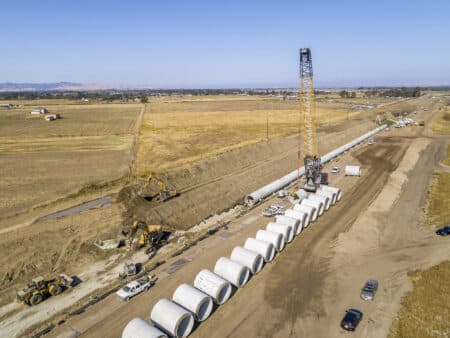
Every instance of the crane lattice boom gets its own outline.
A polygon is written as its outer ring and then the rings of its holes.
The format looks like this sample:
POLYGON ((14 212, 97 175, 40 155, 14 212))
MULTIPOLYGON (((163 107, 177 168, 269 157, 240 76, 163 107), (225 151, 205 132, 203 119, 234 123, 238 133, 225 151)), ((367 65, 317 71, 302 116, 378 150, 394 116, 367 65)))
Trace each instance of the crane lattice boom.
POLYGON ((311 52, 309 48, 302 48, 300 51, 300 91, 299 95, 300 101, 301 129, 301 152, 304 156, 305 174, 306 182, 303 189, 310 191, 316 191, 320 184, 321 174, 321 164, 318 150, 316 132, 316 122, 314 104, 314 96, 313 73, 311 52))

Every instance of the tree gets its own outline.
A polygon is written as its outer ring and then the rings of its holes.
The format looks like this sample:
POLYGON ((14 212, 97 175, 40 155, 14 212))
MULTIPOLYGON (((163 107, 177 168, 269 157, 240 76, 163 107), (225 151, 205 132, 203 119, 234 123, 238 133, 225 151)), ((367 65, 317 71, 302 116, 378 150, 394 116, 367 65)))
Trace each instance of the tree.
POLYGON ((140 100, 141 103, 148 103, 148 97, 146 96, 142 96, 140 100))

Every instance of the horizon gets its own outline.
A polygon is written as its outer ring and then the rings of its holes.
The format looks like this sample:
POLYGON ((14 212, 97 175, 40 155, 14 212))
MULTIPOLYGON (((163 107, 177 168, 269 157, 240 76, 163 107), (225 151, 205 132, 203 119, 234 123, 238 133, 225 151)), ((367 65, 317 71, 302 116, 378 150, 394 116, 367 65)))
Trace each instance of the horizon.
POLYGON ((399 87, 450 86, 450 45, 444 42, 448 40, 450 4, 444 1, 436 1, 425 6, 419 1, 378 2, 362 4, 353 0, 340 3, 325 1, 317 4, 288 1, 276 4, 266 1, 229 2, 222 4, 199 1, 187 4, 178 0, 168 3, 133 1, 128 3, 100 1, 93 3, 84 0, 76 3, 62 3, 51 1, 45 3, 15 2, 4 5, 5 16, 0 27, 9 34, 2 34, 0 41, 6 47, 0 55, 0 61, 4 66, 0 82, 29 83, 73 82, 91 85, 156 89, 293 88, 298 87, 298 49, 309 46, 312 52, 316 88, 399 87))

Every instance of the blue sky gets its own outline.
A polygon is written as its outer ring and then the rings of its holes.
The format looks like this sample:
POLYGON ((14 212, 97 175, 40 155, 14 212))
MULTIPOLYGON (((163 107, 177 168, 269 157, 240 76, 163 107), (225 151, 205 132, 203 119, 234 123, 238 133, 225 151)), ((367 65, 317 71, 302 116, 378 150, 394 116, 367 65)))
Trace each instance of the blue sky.
POLYGON ((312 50, 316 86, 429 85, 450 85, 450 1, 378 1, 302 1, 244 1, 180 1, 93 1, 44 1, 2 0, 0 27, 0 82, 41 82, 72 81, 76 82, 184 88, 207 87, 271 87, 298 86, 298 48, 309 46, 312 50))

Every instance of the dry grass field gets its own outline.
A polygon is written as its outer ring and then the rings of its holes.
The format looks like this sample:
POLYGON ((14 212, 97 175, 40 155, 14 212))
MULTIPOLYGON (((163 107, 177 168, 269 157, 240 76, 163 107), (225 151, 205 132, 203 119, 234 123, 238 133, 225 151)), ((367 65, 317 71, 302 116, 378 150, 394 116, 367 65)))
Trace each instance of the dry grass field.
POLYGON ((389 338, 405 338, 448 337, 450 334, 450 324, 449 320, 450 312, 450 297, 448 297, 450 290, 450 261, 446 261, 425 271, 415 271, 408 274, 413 283, 413 290, 407 293, 402 299, 402 306, 397 316, 394 320, 390 331, 389 338))
POLYGON ((442 108, 442 112, 436 117, 432 123, 432 124, 431 128, 433 132, 440 134, 450 135, 450 106, 446 105, 448 106, 442 108))
MULTIPOLYGON (((295 100, 284 100, 272 97, 236 96, 211 96, 209 97, 188 97, 154 98, 150 102, 142 123, 136 162, 136 175, 142 176, 152 172, 161 172, 186 165, 200 159, 212 156, 246 145, 261 141, 281 135, 293 134, 299 131, 299 103, 295 100)), ((354 119, 365 114, 373 114, 372 110, 362 111, 353 110, 352 106, 356 104, 366 104, 366 99, 341 100, 337 99, 322 100, 316 103, 316 109, 319 127, 331 126, 349 118, 354 119)), ((385 103, 389 100, 376 99, 377 103, 385 103)))
POLYGON ((127 174, 132 157, 131 148, 137 120, 142 104, 117 104, 75 105, 70 102, 66 105, 60 103, 46 106, 50 112, 61 112, 63 118, 52 122, 45 121, 43 117, 30 114, 31 107, 45 104, 37 100, 32 106, 15 109, 0 111, 0 173, 2 178, 0 182, 0 219, 24 212, 42 205, 46 205, 67 195, 75 193, 85 186, 115 180, 127 174))

